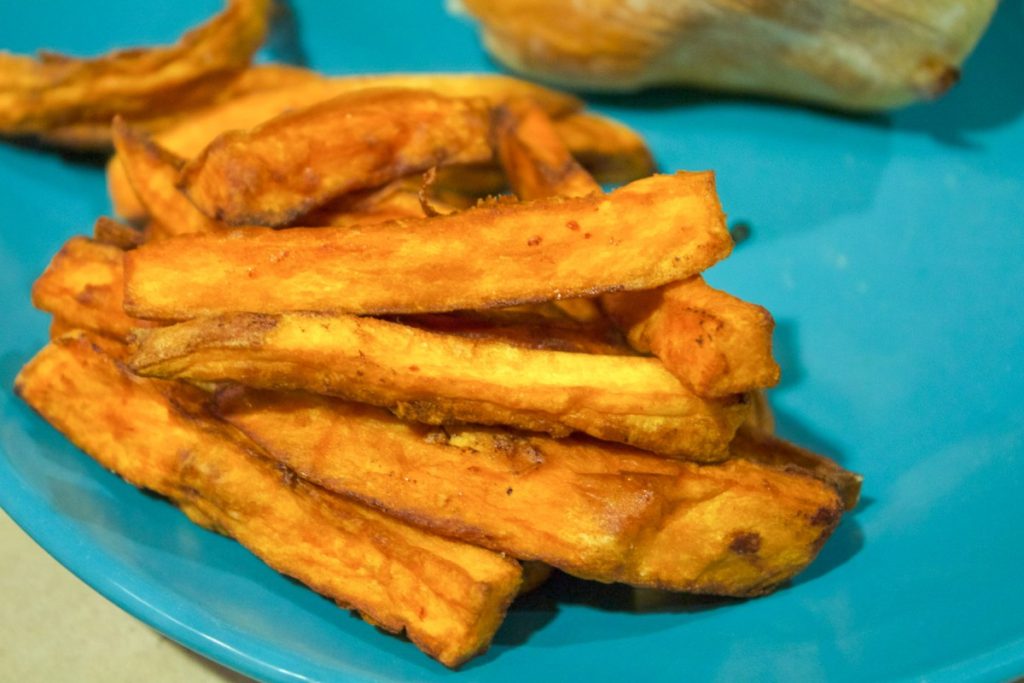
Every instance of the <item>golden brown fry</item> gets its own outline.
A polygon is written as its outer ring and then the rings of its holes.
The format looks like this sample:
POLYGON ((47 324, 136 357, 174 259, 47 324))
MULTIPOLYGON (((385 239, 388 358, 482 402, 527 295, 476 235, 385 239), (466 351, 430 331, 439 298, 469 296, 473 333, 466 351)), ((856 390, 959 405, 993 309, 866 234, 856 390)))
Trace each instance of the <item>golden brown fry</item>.
POLYGON ((736 458, 717 465, 700 465, 650 456, 631 449, 585 439, 556 440, 477 427, 439 430, 404 422, 377 408, 309 394, 281 394, 233 389, 219 394, 217 412, 260 444, 274 458, 328 488, 444 534, 547 563, 584 578, 669 589, 725 595, 754 595, 767 592, 808 565, 835 527, 844 508, 832 486, 806 474, 736 458))
POLYGON ((656 172, 656 166, 647 145, 639 134, 620 122, 587 112, 577 111, 555 119, 554 124, 559 136, 575 158, 602 184, 619 184, 633 181, 656 172))
POLYGON ((767 310, 708 286, 699 275, 653 290, 623 294, 606 294, 601 298, 604 308, 626 333, 630 344, 640 352, 653 352, 667 368, 696 393, 705 396, 721 396, 773 386, 779 381, 780 369, 772 355, 772 333, 775 323, 767 310))
POLYGON ((420 329, 474 339, 495 340, 523 348, 554 351, 611 355, 635 355, 616 329, 598 320, 581 322, 568 317, 550 317, 539 311, 521 311, 514 309, 490 309, 483 311, 463 311, 447 314, 423 314, 391 317, 394 321, 420 329))
MULTIPOLYGON (((582 104, 578 98, 524 81, 496 74, 394 74, 324 78, 317 81, 245 95, 227 97, 221 102, 192 113, 158 135, 156 142, 178 156, 189 158, 196 156, 218 135, 231 130, 252 128, 287 111, 307 107, 340 95, 370 88, 405 88, 431 91, 447 97, 482 98, 495 105, 513 98, 526 98, 536 101, 551 116, 564 116, 581 108, 582 104)), ((135 219, 141 218, 142 209, 136 200, 119 164, 115 158, 108 166, 108 187, 116 212, 123 217, 135 219)), ((478 196, 501 192, 505 178, 492 166, 488 166, 483 174, 477 167, 464 173, 451 169, 443 169, 442 177, 449 173, 460 176, 454 186, 463 189, 468 181, 478 196)), ((572 139, 591 148, 594 143, 587 135, 570 135, 572 139)), ((569 128, 577 128, 577 124, 569 123, 569 128)))
POLYGON ((804 471, 830 484, 840 493, 846 511, 855 508, 859 500, 863 477, 843 468, 828 458, 778 438, 763 430, 756 427, 744 425, 738 431, 736 437, 730 447, 735 456, 779 468, 804 471))
POLYGON ((728 254, 732 246, 714 187, 713 173, 705 172, 656 176, 630 184, 603 197, 488 204, 448 216, 362 227, 359 231, 338 228, 237 230, 225 235, 197 235, 148 244, 126 254, 126 309, 135 316, 179 320, 203 315, 242 310, 272 313, 299 310, 365 313, 410 313, 482 308, 555 298, 570 298, 614 290, 647 289, 700 272, 728 254), (189 287, 178 286, 181 272, 189 274, 189 287))
POLYGON ((38 58, 0 53, 0 135, 34 135, 82 123, 108 123, 116 113, 131 117, 144 117, 190 107, 213 98, 245 67, 265 37, 269 20, 270 0, 229 0, 225 10, 202 26, 188 32, 174 46, 123 50, 93 59, 82 59, 47 53, 38 58))
POLYGON ((32 288, 32 303, 36 308, 51 313, 72 327, 87 329, 112 338, 123 339, 135 328, 151 326, 152 322, 132 318, 123 311, 123 251, 117 247, 99 243, 81 236, 71 238, 56 255, 32 288))
POLYGON ((116 117, 112 127, 114 145, 123 168, 137 196, 151 220, 147 235, 149 240, 157 240, 184 234, 211 233, 226 230, 227 226, 206 216, 196 208, 176 186, 177 176, 185 161, 163 149, 126 124, 122 118, 116 117))
POLYGON ((100 216, 95 223, 93 231, 93 238, 96 242, 113 246, 123 250, 133 249, 143 243, 145 238, 142 231, 104 216, 100 216))
MULTIPOLYGON (((717 397, 774 386, 779 378, 779 367, 772 356, 771 339, 774 321, 765 309, 709 287, 698 274, 688 279, 653 290, 609 293, 600 297, 603 308, 627 335, 630 344, 639 352, 652 352, 687 386, 700 395, 717 397)), ((499 110, 496 127, 496 146, 503 166, 517 194, 525 200, 555 195, 574 196, 601 191, 599 187, 554 135, 550 122, 542 111, 527 103, 509 103, 499 110)))
POLYGON ((353 607, 372 623, 393 632, 405 631, 420 648, 451 667, 486 649, 521 581, 521 569, 515 562, 488 551, 437 537, 310 485, 266 460, 257 448, 201 414, 187 413, 188 398, 180 395, 181 389, 131 376, 83 336, 67 336, 52 342, 23 369, 16 380, 16 392, 79 447, 133 484, 156 491, 178 504, 194 520, 232 536, 273 568, 299 580, 346 607, 353 607))
POLYGON ((249 131, 234 131, 221 135, 181 170, 178 184, 203 214, 233 224, 281 226, 340 195, 356 190, 377 187, 408 174, 423 171, 433 166, 487 161, 493 155, 488 140, 491 107, 483 100, 446 98, 428 91, 377 89, 351 93, 295 111, 284 113, 249 131))
POLYGON ((526 349, 502 342, 433 333, 373 318, 307 313, 267 315, 241 313, 197 319, 162 329, 137 332, 138 351, 130 363, 134 371, 147 376, 205 381, 233 381, 256 387, 276 389, 303 389, 387 407, 403 417, 432 424, 463 422, 506 425, 563 436, 577 430, 602 439, 631 444, 650 451, 705 461, 720 460, 728 455, 728 444, 749 410, 743 395, 707 401, 690 393, 655 359, 627 356, 604 356, 526 349))

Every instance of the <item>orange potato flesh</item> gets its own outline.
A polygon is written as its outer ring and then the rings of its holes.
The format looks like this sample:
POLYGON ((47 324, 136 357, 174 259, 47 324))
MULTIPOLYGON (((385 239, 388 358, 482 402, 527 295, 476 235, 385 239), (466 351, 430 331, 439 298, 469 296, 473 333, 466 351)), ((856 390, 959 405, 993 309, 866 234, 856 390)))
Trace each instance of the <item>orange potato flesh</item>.
POLYGON ((482 99, 452 99, 421 90, 373 89, 343 95, 299 110, 284 113, 248 131, 232 131, 221 135, 180 171, 179 186, 205 215, 232 224, 281 226, 336 197, 355 190, 377 187, 402 176, 435 166, 486 161, 493 155, 489 144, 490 106, 482 99))
POLYGON ((670 371, 697 394, 712 397, 774 386, 779 381, 780 369, 772 355, 772 334, 774 322, 769 312, 765 309, 708 286, 700 275, 652 290, 639 292, 605 294, 601 300, 605 309, 625 333, 631 345, 638 351, 654 353, 670 371))
POLYGON ((437 532, 529 559, 538 559, 583 578, 683 591, 743 596, 768 592, 809 564, 840 519, 842 504, 831 485, 804 473, 735 458, 712 466, 654 457, 632 449, 586 439, 557 440, 479 427, 436 429, 404 422, 377 408, 311 394, 263 392, 233 388, 218 394, 216 412, 264 447, 268 454, 312 481, 437 532))
POLYGON ((274 569, 295 578, 346 607, 354 608, 372 623, 393 632, 405 631, 418 647, 451 667, 486 649, 520 583, 521 570, 517 563, 492 552, 436 536, 305 483, 265 458, 258 449, 217 422, 188 410, 189 397, 180 395, 181 388, 131 376, 83 336, 65 336, 53 342, 22 370, 15 383, 18 394, 85 452, 132 483, 171 498, 191 519, 235 538, 274 569))
POLYGON ((77 236, 71 238, 55 256, 44 272, 35 282, 32 289, 32 303, 36 308, 50 313, 73 327, 91 330, 108 337, 123 339, 135 328, 148 326, 154 323, 133 318, 123 311, 123 251, 117 247, 96 242, 85 237, 77 236))
POLYGON ((650 288, 700 272, 730 253, 732 245, 714 187, 713 173, 703 172, 656 176, 636 182, 603 196, 518 203, 497 202, 447 216, 361 227, 275 230, 265 229, 237 230, 227 234, 189 236, 147 244, 126 254, 126 310, 134 316, 174 320, 239 310, 272 313, 301 310, 380 314, 452 311, 589 295, 606 291, 650 288))
POLYGON ((123 50, 93 59, 82 59, 47 53, 40 58, 0 53, 0 135, 32 135, 71 125, 91 122, 108 123, 115 114, 138 118, 184 108, 213 99, 246 66, 264 38, 268 28, 270 0, 229 0, 224 11, 203 25, 187 33, 174 46, 123 50))
POLYGON ((526 349, 503 342, 433 333, 377 319, 310 313, 268 315, 240 313, 194 320, 155 330, 138 330, 131 368, 142 375, 210 382, 231 381, 262 388, 308 390, 387 407, 406 418, 432 424, 460 422, 500 424, 563 436, 575 431, 668 455, 708 461, 720 460, 728 455, 728 444, 750 408, 743 395, 707 401, 692 394, 655 359, 630 356, 609 356, 526 349))
POLYGON ((120 161, 136 195, 151 219, 148 238, 154 240, 186 234, 219 232, 228 228, 224 224, 209 218, 199 211, 176 186, 177 178, 184 161, 163 149, 126 124, 122 118, 116 117, 113 124, 113 142, 120 161))

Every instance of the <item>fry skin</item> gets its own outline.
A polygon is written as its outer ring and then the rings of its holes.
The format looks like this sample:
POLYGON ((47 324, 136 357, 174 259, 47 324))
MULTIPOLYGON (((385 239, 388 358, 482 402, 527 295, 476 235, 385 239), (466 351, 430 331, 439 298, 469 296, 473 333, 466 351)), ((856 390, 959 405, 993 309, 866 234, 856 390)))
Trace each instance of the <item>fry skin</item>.
POLYGON ((268 454, 312 481, 430 529, 523 558, 538 559, 582 578, 682 591, 740 596, 764 594, 805 567, 815 556, 841 517, 842 503, 830 484, 803 473, 736 458, 712 466, 655 457, 625 447, 584 439, 558 440, 472 426, 440 430, 404 422, 377 408, 311 394, 264 392, 234 388, 218 393, 215 412, 262 445, 268 454))
POLYGON ((743 395, 710 401, 691 394, 655 359, 626 356, 604 356, 526 349, 502 342, 439 334, 371 318, 295 312, 276 316, 239 313, 212 318, 201 318, 157 330, 136 332, 132 369, 141 375, 197 381, 232 381, 259 388, 308 390, 386 407, 408 419, 433 424, 464 422, 505 425, 563 436, 575 431, 668 455, 704 461, 719 461, 728 455, 728 444, 750 408, 743 395))
POLYGON ((434 536, 301 481, 264 458, 258 448, 230 432, 221 424, 189 410, 190 401, 181 388, 131 376, 81 334, 56 339, 20 372, 14 388, 23 399, 85 452, 130 482, 170 498, 194 521, 233 537, 276 570, 293 577, 344 606, 356 609, 370 622, 391 632, 405 631, 416 646, 451 667, 486 649, 521 582, 519 564, 489 551, 434 536))
POLYGON ((173 46, 123 50, 93 59, 81 59, 49 53, 42 54, 39 59, 0 52, 0 135, 36 135, 69 126, 94 122, 107 124, 115 114, 144 118, 159 112, 163 114, 213 99, 246 66, 266 35, 269 20, 270 0, 229 0, 224 11, 203 25, 187 33, 173 46))
POLYGON ((284 113, 249 131, 234 131, 221 135, 182 169, 177 184, 206 216, 234 225, 285 226, 297 217, 347 192, 377 187, 408 174, 424 171, 433 166, 484 162, 492 157, 488 136, 491 109, 484 100, 452 99, 423 90, 377 89, 350 93, 295 111, 284 113))
POLYGON ((111 338, 124 340, 133 329, 150 326, 153 322, 132 318, 123 311, 123 251, 117 247, 100 243, 81 236, 71 238, 54 257, 44 272, 35 282, 32 289, 32 303, 36 308, 50 313, 71 327, 86 329, 111 338))
POLYGON ((772 354, 773 318, 767 310, 709 286, 700 275, 648 291, 606 294, 601 297, 602 306, 625 333, 629 342, 637 351, 654 353, 672 373, 698 395, 714 397, 774 386, 780 378, 780 369, 772 354))
POLYGON ((603 291, 651 288, 698 273, 727 255, 732 247, 714 187, 713 173, 703 172, 657 176, 634 182, 605 196, 482 205, 453 215, 361 227, 358 231, 345 228, 235 230, 225 235, 197 235, 147 244, 126 254, 126 311, 138 317, 176 320, 239 310, 269 313, 305 310, 371 314, 433 312, 494 307, 518 303, 592 295, 603 291), (188 287, 178 285, 180 273, 188 273, 188 287))

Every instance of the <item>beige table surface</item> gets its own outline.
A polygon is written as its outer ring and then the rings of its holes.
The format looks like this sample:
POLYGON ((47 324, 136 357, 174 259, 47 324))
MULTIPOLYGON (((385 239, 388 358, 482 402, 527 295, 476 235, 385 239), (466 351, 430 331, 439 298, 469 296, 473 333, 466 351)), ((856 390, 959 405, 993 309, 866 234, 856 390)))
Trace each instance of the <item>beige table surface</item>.
POLYGON ((0 661, 0 680, 22 683, 136 683, 143 680, 149 683, 243 683, 251 680, 221 667, 175 644, 121 610, 80 581, 42 550, 5 514, 0 512, 0 661))

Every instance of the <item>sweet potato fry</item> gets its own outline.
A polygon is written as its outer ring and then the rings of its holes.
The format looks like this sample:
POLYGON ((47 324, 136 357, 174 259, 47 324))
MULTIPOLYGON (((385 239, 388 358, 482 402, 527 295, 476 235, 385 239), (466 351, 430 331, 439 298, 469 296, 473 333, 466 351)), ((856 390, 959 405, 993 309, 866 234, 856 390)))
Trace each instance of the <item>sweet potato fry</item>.
MULTIPOLYGON (((370 88, 404 88, 431 91, 447 97, 483 98, 493 105, 515 98, 525 98, 537 102, 551 117, 564 117, 580 109, 583 104, 575 97, 507 76, 471 73, 467 74, 397 74, 335 77, 246 95, 233 95, 216 104, 192 113, 157 135, 156 142, 178 156, 189 158, 196 156, 219 134, 236 129, 250 129, 286 111, 307 107, 340 95, 370 88)), ((614 123, 610 129, 592 122, 593 116, 566 118, 563 132, 568 142, 582 145, 579 151, 583 157, 613 171, 615 175, 603 175, 600 168, 596 169, 599 181, 620 183, 640 177, 646 173, 629 175, 616 170, 616 166, 635 167, 635 161, 621 161, 614 158, 615 154, 634 155, 630 147, 607 145, 600 150, 613 156, 608 158, 595 151, 603 135, 620 137, 614 123)), ((140 219, 143 213, 116 158, 107 165, 108 187, 116 212, 125 218, 140 219)), ((505 180, 499 170, 490 165, 461 173, 455 168, 447 169, 463 187, 468 181, 479 196, 501 192, 505 180)))
POLYGON ((779 381, 780 369, 772 355, 772 333, 775 323, 767 310, 710 287, 699 275, 653 290, 623 294, 613 293, 601 298, 604 308, 626 333, 630 344, 640 352, 653 352, 667 368, 697 394, 705 396, 720 396, 774 386, 779 381))
POLYGON ((171 498, 191 519, 235 538, 273 568, 299 580, 346 607, 354 608, 372 623, 393 632, 405 631, 420 648, 451 667, 486 649, 521 581, 519 564, 487 550, 440 538, 310 485, 267 460, 256 448, 216 421, 191 412, 180 388, 131 376, 83 336, 64 336, 49 345, 21 371, 15 383, 18 394, 84 451, 132 483, 171 498))
POLYGON ((152 326, 153 322, 132 318, 123 311, 123 251, 116 247, 96 242, 85 237, 77 236, 71 238, 55 256, 47 268, 34 284, 32 290, 32 303, 36 308, 50 313, 72 327, 90 330, 111 338, 124 339, 133 328, 152 326))
POLYGON ((213 99, 247 64, 265 37, 269 20, 270 0, 229 0, 225 10, 205 24, 187 33, 174 46, 123 50, 93 59, 81 59, 49 53, 42 54, 40 58, 0 53, 0 135, 34 135, 71 125, 95 122, 108 123, 115 114, 143 118, 159 112, 163 114, 213 99))
POLYGON ((185 162, 157 145, 138 131, 133 129, 120 117, 115 117, 112 128, 113 141, 119 159, 132 187, 150 219, 150 226, 147 232, 148 239, 157 240, 184 234, 212 233, 228 229, 226 225, 208 217, 198 210, 176 186, 178 174, 185 162))
POLYGON ((281 226, 336 197, 351 191, 376 187, 403 176, 440 165, 483 162, 493 155, 489 144, 490 106, 482 99, 451 99, 426 91, 392 89, 371 89, 343 95, 296 111, 284 113, 249 131, 234 131, 221 135, 180 171, 179 186, 205 215, 232 224, 281 226))
POLYGON ((583 578, 676 590, 725 595, 754 595, 768 592, 811 562, 841 517, 842 503, 832 486, 806 474, 736 458, 711 466, 654 457, 628 448, 585 439, 556 440, 477 427, 439 430, 404 422, 377 408, 310 394, 262 392, 235 388, 218 393, 216 412, 264 447, 269 455, 325 487, 441 533, 525 558, 538 559, 583 578))
POLYGON ((590 295, 605 291, 652 288, 700 272, 728 254, 732 246, 709 172, 654 176, 623 187, 605 196, 484 205, 454 215, 364 227, 357 231, 339 228, 238 230, 226 235, 197 235, 148 244, 126 254, 126 311, 140 317, 182 320, 201 315, 243 310, 269 313, 302 310, 366 313, 439 312, 590 295), (187 288, 178 285, 181 272, 190 274, 187 288))
POLYGON ((506 425, 563 436, 577 430, 599 438, 629 444, 659 453, 705 461, 720 460, 728 455, 728 444, 749 410, 744 396, 705 400, 692 394, 655 359, 625 356, 605 356, 525 349, 502 342, 433 333, 377 319, 310 313, 268 315, 241 313, 193 320, 157 330, 136 333, 138 349, 130 366, 142 375, 203 381, 233 381, 260 388, 308 390, 384 406, 409 419, 434 424, 465 422, 506 425))
MULTIPOLYGON (((765 309, 709 287, 698 274, 690 278, 654 290, 612 293, 601 296, 601 304, 626 334, 631 345, 640 352, 652 352, 682 381, 696 393, 706 396, 724 396, 774 386, 779 378, 779 368, 772 355, 771 338, 774 322, 765 309)), ((497 109, 495 129, 498 155, 516 194, 525 200, 551 196, 578 196, 602 191, 596 182, 573 158, 568 149, 557 137, 547 116, 528 101, 514 101, 497 109)))

